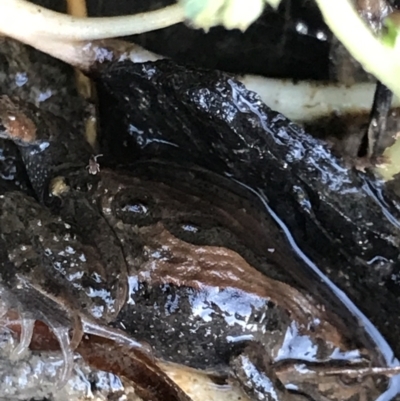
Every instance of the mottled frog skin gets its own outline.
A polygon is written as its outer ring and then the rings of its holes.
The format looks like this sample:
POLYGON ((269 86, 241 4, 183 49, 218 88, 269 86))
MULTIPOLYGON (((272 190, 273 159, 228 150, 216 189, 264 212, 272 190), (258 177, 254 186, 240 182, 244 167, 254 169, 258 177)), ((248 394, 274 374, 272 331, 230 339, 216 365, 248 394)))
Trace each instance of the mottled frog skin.
MULTIPOLYGON (((365 348, 345 331, 345 323, 325 305, 303 289, 294 288, 295 281, 286 275, 282 265, 296 262, 287 244, 276 241, 276 228, 269 226, 253 209, 253 201, 225 190, 227 179, 208 176, 198 169, 182 169, 172 182, 161 173, 169 166, 154 161, 140 165, 132 172, 116 172, 103 168, 93 176, 83 167, 63 166, 61 161, 52 159, 52 147, 58 145, 54 140, 41 148, 34 131, 25 137, 10 134, 6 124, 2 133, 24 147, 24 160, 54 161, 44 179, 38 177, 38 197, 42 204, 21 192, 6 192, 0 195, 0 277, 9 307, 16 307, 27 321, 42 320, 52 327, 62 342, 71 327, 75 329, 72 342, 79 342, 81 331, 104 336, 137 347, 148 344, 156 358, 208 371, 238 381, 252 400, 299 400, 306 396, 316 401, 337 400, 373 400, 380 394, 382 381, 369 377, 343 384, 354 391, 342 391, 336 379, 324 380, 307 375, 304 383, 281 366, 282 361, 309 371, 316 367, 352 365, 367 367, 378 360, 374 350, 365 348), (36 153, 26 148, 34 135, 36 153), (38 146, 41 152, 49 153, 43 157, 37 158, 38 146)), ((34 172, 47 168, 42 165, 34 172)), ((67 340, 64 351, 70 346, 67 340)))

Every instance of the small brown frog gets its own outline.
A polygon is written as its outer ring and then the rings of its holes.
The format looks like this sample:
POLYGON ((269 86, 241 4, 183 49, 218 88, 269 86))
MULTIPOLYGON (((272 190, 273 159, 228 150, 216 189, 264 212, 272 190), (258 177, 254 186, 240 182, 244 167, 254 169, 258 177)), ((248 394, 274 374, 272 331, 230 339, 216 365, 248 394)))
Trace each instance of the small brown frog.
MULTIPOLYGON (((295 359, 298 366, 303 365, 305 371, 312 370, 314 364, 346 365, 355 363, 367 367, 371 359, 367 351, 352 343, 327 320, 329 315, 322 306, 289 285, 266 277, 249 264, 236 252, 222 246, 198 244, 209 236, 212 243, 230 240, 234 247, 235 237, 223 225, 222 210, 199 198, 191 197, 162 183, 148 181, 103 170, 101 180, 85 182, 87 175, 82 172, 69 177, 70 192, 62 194, 61 218, 54 216, 30 199, 19 193, 7 193, 0 198, 0 225, 3 254, 1 258, 1 278, 9 293, 6 300, 13 305, 18 304, 25 319, 25 334, 36 318, 46 322, 58 336, 69 366, 71 351, 75 347, 68 343, 68 331, 72 326, 79 333, 81 323, 84 331, 117 340, 131 339, 134 346, 143 342, 151 344, 155 357, 161 360, 182 364, 239 381, 252 400, 297 400, 304 393, 316 400, 345 399, 336 380, 312 380, 282 381, 274 366, 282 361, 295 359), (82 214, 78 207, 86 197, 97 204, 111 229, 107 242, 87 244, 72 226, 79 217, 88 230, 85 214, 95 221, 86 208, 82 214), (119 276, 116 283, 110 278, 102 257, 112 254, 113 244, 119 243, 126 260, 128 274, 119 276), (119 282, 128 284, 128 296, 122 299, 114 292, 119 282), (211 237, 214 226, 219 224, 222 234, 211 237), (189 206, 194 207, 195 213, 190 213, 189 206), (188 243, 189 237, 197 244, 188 243)), ((373 379, 352 382, 351 394, 364 394, 366 400, 374 400, 380 391, 373 379)), ((22 344, 28 345, 30 340, 22 334, 22 344)))
POLYGON ((296 401, 305 396, 315 400, 374 400, 381 391, 379 379, 368 376, 351 384, 355 391, 342 393, 335 379, 309 381, 310 375, 294 384, 278 374, 277 364, 294 360, 308 372, 315 365, 327 364, 338 369, 356 363, 360 368, 382 363, 378 350, 366 346, 346 330, 347 323, 326 304, 303 288, 297 288, 295 279, 286 273, 303 269, 273 222, 255 211, 253 201, 225 190, 227 179, 208 175, 202 170, 174 169, 174 186, 165 174, 173 168, 162 163, 148 163, 135 167, 135 174, 117 173, 104 168, 101 175, 88 175, 83 164, 62 162, 53 130, 49 139, 41 137, 35 130, 30 130, 34 138, 22 138, 19 126, 3 124, 2 136, 14 140, 23 150, 24 159, 33 167, 44 160, 52 164, 49 168, 42 164, 31 172, 32 186, 38 190, 42 205, 21 193, 9 192, 0 196, 0 276, 9 306, 17 306, 24 319, 21 350, 29 343, 34 319, 42 320, 51 327, 59 339, 69 368, 73 347, 67 331, 74 327, 73 343, 78 344, 82 332, 98 335, 143 350, 143 343, 149 343, 155 356, 164 361, 179 363, 238 381, 252 400, 296 401), (68 189, 58 194, 57 201, 46 202, 46 182, 56 173, 63 176, 68 189), (39 167, 46 172, 46 181, 38 175, 39 167), (35 151, 30 151, 31 141, 35 151), (39 146, 46 139, 46 146, 39 146))
MULTIPOLYGON (((326 307, 305 293, 283 282, 269 278, 253 267, 233 249, 245 254, 248 260, 257 260, 256 256, 243 250, 239 233, 245 218, 251 220, 251 205, 223 192, 223 185, 208 183, 208 190, 214 195, 199 197, 180 191, 178 183, 172 187, 163 182, 147 181, 103 171, 101 184, 92 196, 102 208, 104 215, 120 240, 127 258, 130 285, 128 301, 113 324, 132 334, 136 339, 147 340, 153 347, 156 356, 161 359, 236 378, 253 399, 264 399, 258 394, 277 394, 278 399, 290 399, 291 395, 283 388, 291 382, 279 382, 273 365, 283 360, 301 360, 305 365, 326 363, 339 366, 356 363, 367 367, 375 357, 337 328, 335 319, 326 307), (230 208, 242 206, 241 215, 220 207, 229 195, 230 208)), ((336 379, 330 380, 335 389, 329 386, 324 387, 315 382, 313 393, 306 389, 311 384, 306 381, 298 387, 298 392, 312 396, 319 394, 315 399, 341 399, 336 379)), ((373 400, 379 393, 369 378, 353 384, 353 393, 373 400)), ((268 244, 273 245, 280 253, 279 246, 268 239, 264 244, 265 259, 260 263, 268 264, 268 244)), ((201 188, 205 188, 206 182, 196 179, 201 188)), ((272 269, 279 270, 277 266, 268 266, 272 269)))
MULTIPOLYGON (((21 342, 15 353, 20 355, 30 343, 35 320, 42 320, 52 329, 59 340, 65 359, 65 368, 61 383, 68 378, 73 362, 73 351, 80 342, 83 332, 103 335, 107 328, 107 323, 115 319, 126 300, 127 288, 126 265, 120 248, 108 240, 109 232, 99 216, 96 223, 96 217, 87 210, 91 224, 91 238, 77 235, 70 225, 50 214, 31 198, 19 192, 14 192, 0 195, 0 249, 1 283, 5 287, 3 296, 11 308, 17 308, 20 312, 23 320, 21 342), (69 334, 69 329, 74 329, 71 340, 69 334)), ((115 333, 110 335, 135 347, 142 348, 142 345, 125 336, 121 331, 109 329, 115 333)))

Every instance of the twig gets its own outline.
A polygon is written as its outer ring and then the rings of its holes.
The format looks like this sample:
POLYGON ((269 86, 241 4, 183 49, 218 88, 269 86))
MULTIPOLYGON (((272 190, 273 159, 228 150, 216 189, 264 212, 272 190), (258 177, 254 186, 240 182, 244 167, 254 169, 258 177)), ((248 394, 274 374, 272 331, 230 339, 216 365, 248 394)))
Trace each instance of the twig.
MULTIPOLYGON (((90 78, 83 74, 79 69, 75 68, 75 76, 76 86, 79 94, 85 99, 89 100, 93 100, 93 87, 90 78)), ((88 16, 87 11, 86 0, 67 0, 67 13, 72 16, 84 18, 88 16)))
POLYGON ((361 368, 335 369, 318 372, 320 376, 335 375, 343 375, 355 378, 367 376, 378 375, 389 377, 395 376, 400 374, 400 366, 393 367, 377 367, 361 368))
POLYGON ((381 151, 380 146, 382 139, 385 135, 388 135, 386 131, 388 117, 392 103, 393 94, 388 88, 378 81, 377 84, 368 127, 366 135, 367 143, 367 156, 370 158, 375 159, 380 156, 379 152, 381 151))

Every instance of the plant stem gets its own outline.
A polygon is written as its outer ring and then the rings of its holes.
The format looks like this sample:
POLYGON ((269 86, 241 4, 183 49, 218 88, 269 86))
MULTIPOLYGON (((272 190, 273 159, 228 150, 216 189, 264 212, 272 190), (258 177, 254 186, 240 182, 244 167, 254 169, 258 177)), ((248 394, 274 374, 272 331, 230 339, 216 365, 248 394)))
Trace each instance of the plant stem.
POLYGON ((383 44, 372 32, 362 20, 349 0, 316 0, 326 22, 332 31, 349 51, 355 59, 359 61, 365 69, 376 77, 389 88, 398 96, 400 96, 400 55, 395 49, 383 44))
POLYGON ((79 41, 103 39, 138 34, 163 28, 184 21, 184 13, 180 5, 174 5, 158 10, 127 16, 92 18, 79 18, 55 12, 33 4, 25 0, 0 0, 0 33, 4 34, 29 44, 34 40, 71 41, 79 41))

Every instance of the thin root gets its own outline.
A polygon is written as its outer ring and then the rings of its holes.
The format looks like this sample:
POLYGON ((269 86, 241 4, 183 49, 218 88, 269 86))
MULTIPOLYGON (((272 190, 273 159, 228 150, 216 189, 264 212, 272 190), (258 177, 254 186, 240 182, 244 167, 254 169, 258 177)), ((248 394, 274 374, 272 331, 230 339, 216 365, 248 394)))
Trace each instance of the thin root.
POLYGON ((185 20, 184 12, 181 6, 177 4, 158 10, 127 16, 95 18, 82 18, 65 15, 33 4, 25 0, 1 0, 0 5, 0 32, 6 35, 27 43, 33 38, 40 40, 50 39, 69 42, 78 41, 86 41, 118 37, 138 34, 164 28, 181 22, 185 20))

